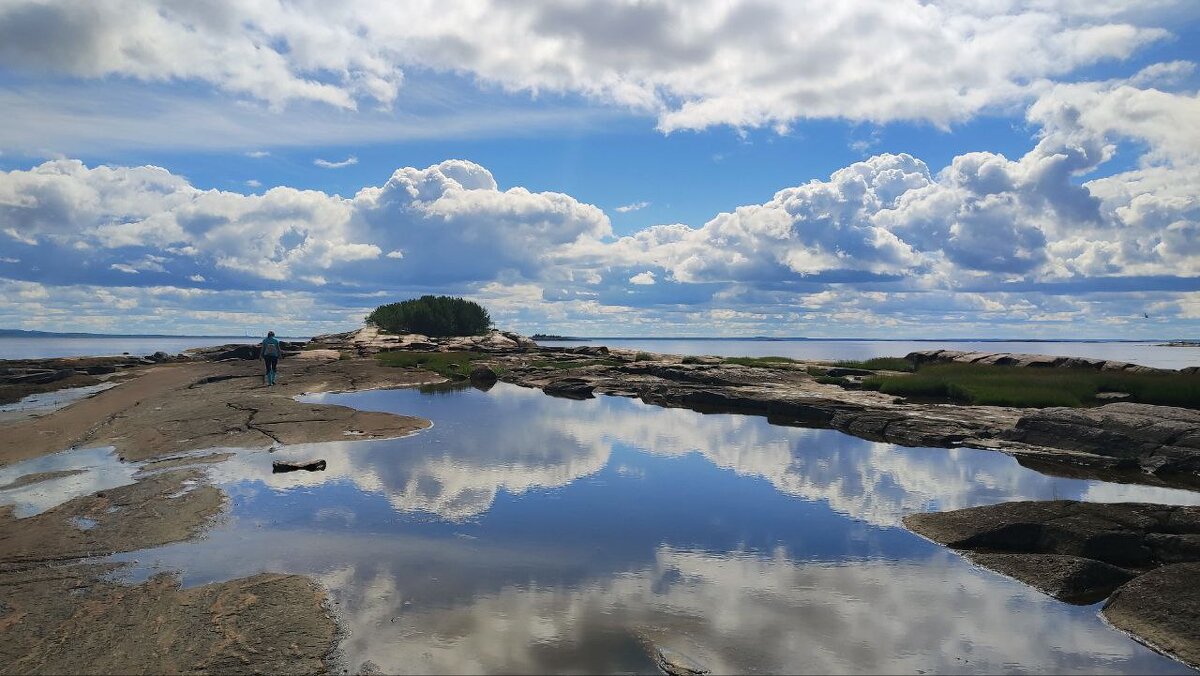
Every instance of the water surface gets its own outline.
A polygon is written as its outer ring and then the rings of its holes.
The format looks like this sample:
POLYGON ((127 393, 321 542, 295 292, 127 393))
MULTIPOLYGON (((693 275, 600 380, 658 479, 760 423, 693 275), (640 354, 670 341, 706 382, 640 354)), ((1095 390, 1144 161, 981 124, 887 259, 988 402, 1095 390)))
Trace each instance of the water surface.
POLYGON ((325 584, 349 633, 342 646, 349 669, 371 660, 385 672, 449 673, 656 672, 647 646, 659 645, 684 653, 718 673, 1029 672, 1189 673, 1185 667, 1151 651, 1101 622, 1098 606, 1072 607, 976 566, 900 527, 904 514, 1021 499, 1131 500, 1199 504, 1200 493, 1052 477, 1021 467, 1009 456, 982 450, 905 448, 862 440, 834 431, 771 426, 762 418, 657 408, 619 397, 570 402, 501 383, 489 392, 397 390, 310 396, 306 400, 425 416, 436 426, 406 439, 289 446, 277 452, 245 451, 211 468, 212 479, 231 496, 229 512, 204 539, 114 557, 132 563, 131 582, 162 571, 178 571, 187 586, 269 571, 305 573, 325 584), (326 458, 327 472, 272 474, 269 464, 275 457, 326 458))
POLYGON ((881 356, 903 356, 913 351, 944 349, 971 351, 1024 353, 1082 357, 1129 362, 1153 367, 1177 369, 1200 364, 1200 348, 1162 346, 1163 341, 1145 342, 1089 341, 947 341, 803 340, 649 339, 589 339, 581 341, 539 341, 540 345, 567 347, 585 345, 601 345, 669 354, 729 356, 779 356, 801 359, 823 360, 864 359, 881 356))

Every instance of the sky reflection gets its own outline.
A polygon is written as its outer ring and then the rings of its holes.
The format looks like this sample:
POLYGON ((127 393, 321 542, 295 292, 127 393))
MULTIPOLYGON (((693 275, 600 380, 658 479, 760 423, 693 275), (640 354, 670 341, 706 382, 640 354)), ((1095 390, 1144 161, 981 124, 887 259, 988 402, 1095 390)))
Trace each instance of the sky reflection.
POLYGON ((682 651, 717 672, 1106 671, 1188 672, 1101 623, 1095 607, 1072 607, 967 562, 897 526, 903 514, 1017 499, 1059 498, 1199 502, 1195 493, 1049 477, 1022 467, 1005 455, 987 451, 902 448, 860 440, 837 432, 770 426, 764 419, 657 408, 607 396, 583 402, 547 398, 539 391, 499 385, 488 393, 467 389, 433 396, 406 389, 313 397, 319 401, 426 416, 436 423, 431 430, 397 441, 336 443, 241 453, 209 470, 231 497, 230 515, 205 539, 115 557, 136 562, 129 580, 177 569, 189 586, 271 570, 311 574, 328 586, 350 633, 343 646, 352 669, 369 659, 386 671, 441 672, 653 671, 647 644, 682 651), (271 475, 270 460, 281 455, 326 458, 327 472, 271 475))

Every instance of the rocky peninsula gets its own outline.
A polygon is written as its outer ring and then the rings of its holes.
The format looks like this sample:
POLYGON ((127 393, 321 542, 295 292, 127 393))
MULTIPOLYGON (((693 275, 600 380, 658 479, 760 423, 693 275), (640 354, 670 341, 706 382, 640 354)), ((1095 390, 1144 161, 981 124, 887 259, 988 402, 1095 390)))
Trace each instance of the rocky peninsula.
MULTIPOLYGON (((1200 411, 1121 400, 1091 408, 975 406, 907 399, 855 386, 879 372, 816 361, 769 361, 669 355, 591 346, 549 348, 509 331, 454 338, 385 334, 371 327, 286 345, 279 387, 264 387, 254 347, 234 345, 138 358, 30 360, 0 364, 0 396, 11 402, 29 394, 110 381, 120 384, 58 410, 0 421, 0 466, 70 448, 112 446, 122 459, 142 466, 134 484, 77 497, 35 516, 18 519, 9 506, 0 512, 0 633, 0 654, 15 672, 96 670, 130 672, 166 665, 172 670, 301 673, 332 668, 338 629, 321 588, 305 577, 272 573, 184 590, 169 573, 130 587, 108 581, 113 564, 97 564, 91 557, 195 538, 221 510, 225 497, 213 486, 184 489, 200 480, 204 464, 224 462, 220 448, 270 448, 309 442, 398 437, 429 426, 424 419, 295 401, 299 394, 411 386, 453 379, 485 387, 498 380, 577 400, 599 394, 637 398, 651 405, 764 416, 776 424, 836 429, 861 438, 910 446, 971 447, 1006 453, 1044 473, 1191 489, 1200 488, 1200 411), (438 367, 391 368, 379 355, 452 355, 438 367), (80 517, 96 525, 83 531, 69 524, 80 517), (127 648, 99 651, 102 642, 127 648)), ((1110 598, 1104 613, 1115 625, 1192 665, 1200 664, 1200 638, 1179 620, 1196 616, 1200 601, 1186 586, 1195 587, 1200 516, 1194 509, 1141 505, 1007 503, 969 510, 909 517, 907 527, 942 544, 967 552, 973 560, 1073 603, 1110 598)), ((1141 373, 1157 370, 1130 364, 1027 355, 930 351, 907 356, 914 363, 948 362, 1141 373)), ((34 484, 48 478, 30 475, 17 480, 34 484)))

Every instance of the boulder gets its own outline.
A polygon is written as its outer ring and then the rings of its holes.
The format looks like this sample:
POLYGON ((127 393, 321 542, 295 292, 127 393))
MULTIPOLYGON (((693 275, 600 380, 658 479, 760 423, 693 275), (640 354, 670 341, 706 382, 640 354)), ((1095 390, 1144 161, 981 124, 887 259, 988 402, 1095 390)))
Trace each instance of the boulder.
POLYGON ((491 368, 484 366, 478 366, 470 372, 469 377, 471 382, 477 384, 493 384, 498 380, 498 376, 491 368))
POLYGON ((225 349, 208 357, 211 361, 219 361, 235 359, 242 360, 251 360, 259 358, 259 349, 257 345, 231 345, 227 346, 223 346, 225 349))
POLYGON ((542 389, 548 395, 571 399, 576 399, 580 400, 593 398, 594 384, 586 380, 578 378, 560 378, 544 385, 542 389))

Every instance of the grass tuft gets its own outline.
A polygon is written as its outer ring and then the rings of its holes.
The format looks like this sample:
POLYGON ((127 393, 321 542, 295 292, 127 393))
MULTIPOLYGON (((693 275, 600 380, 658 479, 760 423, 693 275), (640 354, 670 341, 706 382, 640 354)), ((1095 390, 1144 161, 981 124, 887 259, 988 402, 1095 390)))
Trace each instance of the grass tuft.
POLYGON ((461 380, 469 377, 472 362, 484 358, 485 355, 465 352, 412 352, 392 351, 378 353, 377 358, 381 364, 392 367, 415 368, 433 372, 444 377, 454 380, 461 380))
POLYGON ((852 368, 867 370, 882 370, 906 372, 913 372, 915 369, 913 362, 901 357, 878 357, 865 360, 843 360, 836 362, 835 367, 852 368))
POLYGON ((785 357, 775 356, 767 356, 763 357, 731 357, 725 359, 725 363, 747 366, 769 368, 781 366, 787 364, 797 363, 797 360, 785 357))

